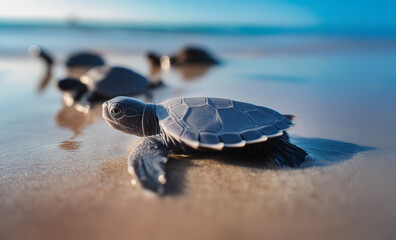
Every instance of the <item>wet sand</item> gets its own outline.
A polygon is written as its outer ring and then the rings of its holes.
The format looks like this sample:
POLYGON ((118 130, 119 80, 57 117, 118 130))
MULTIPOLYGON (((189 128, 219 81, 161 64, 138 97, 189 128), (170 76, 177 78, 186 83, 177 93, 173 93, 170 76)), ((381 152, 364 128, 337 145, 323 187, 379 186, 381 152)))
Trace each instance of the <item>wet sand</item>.
MULTIPOLYGON (((167 165, 168 183, 166 197, 159 197, 132 186, 126 170, 126 159, 137 138, 111 129, 101 118, 100 109, 95 109, 86 116, 62 105, 61 95, 51 83, 41 92, 37 91, 40 80, 46 73, 38 62, 25 56, 0 57, 0 104, 2 112, 0 122, 0 239, 292 239, 394 239, 396 235, 395 225, 396 219, 396 161, 395 98, 396 82, 396 47, 391 44, 381 47, 358 47, 334 51, 334 47, 319 51, 278 52, 258 51, 254 55, 249 51, 226 51, 218 53, 224 61, 223 65, 210 69, 194 80, 184 81, 182 76, 191 76, 179 71, 168 72, 163 77, 168 86, 153 93, 155 103, 177 96, 210 96, 230 98, 258 104, 273 108, 283 113, 292 113, 298 115, 295 128, 289 132, 295 143, 309 152, 313 159, 297 169, 277 168, 257 159, 247 159, 240 156, 204 157, 172 157, 167 165)), ((149 73, 147 63, 141 54, 111 52, 107 58, 110 63, 130 66, 143 73, 149 73)), ((66 72, 59 66, 52 72, 56 79, 66 72)), ((374 39, 371 45, 378 46, 374 39)))

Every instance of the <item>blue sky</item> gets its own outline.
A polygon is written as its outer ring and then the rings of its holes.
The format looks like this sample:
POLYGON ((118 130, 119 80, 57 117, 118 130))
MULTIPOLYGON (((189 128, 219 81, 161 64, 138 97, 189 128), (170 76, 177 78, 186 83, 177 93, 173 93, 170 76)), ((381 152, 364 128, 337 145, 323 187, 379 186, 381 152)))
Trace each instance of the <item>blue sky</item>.
POLYGON ((320 25, 364 27, 396 27, 396 1, 384 0, 279 0, 260 1, 256 0, 173 0, 146 0, 142 1, 130 0, 19 0, 0 0, 0 19, 55 19, 60 20, 70 17, 77 17, 82 20, 97 21, 133 22, 197 24, 244 24, 276 26, 316 26, 320 25))

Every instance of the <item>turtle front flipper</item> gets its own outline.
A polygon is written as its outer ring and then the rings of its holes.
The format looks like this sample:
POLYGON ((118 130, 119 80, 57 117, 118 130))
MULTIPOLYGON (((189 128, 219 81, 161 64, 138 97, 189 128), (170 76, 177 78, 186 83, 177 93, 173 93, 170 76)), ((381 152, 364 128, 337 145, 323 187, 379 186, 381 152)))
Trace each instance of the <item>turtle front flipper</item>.
POLYGON ((140 141, 132 151, 129 157, 128 162, 128 172, 133 175, 136 180, 145 188, 158 193, 162 194, 164 190, 164 186, 166 182, 165 173, 165 164, 168 160, 169 150, 159 135, 144 138, 140 141))
POLYGON ((74 104, 75 102, 80 101, 80 100, 83 96, 85 94, 88 92, 88 88, 86 84, 83 83, 77 79, 71 78, 66 78, 59 80, 57 85, 60 90, 65 93, 64 96, 64 100, 66 104, 66 105, 70 106, 74 104))
POLYGON ((62 91, 74 91, 87 88, 86 85, 79 80, 74 78, 64 78, 60 80, 59 80, 57 84, 58 88, 62 91))

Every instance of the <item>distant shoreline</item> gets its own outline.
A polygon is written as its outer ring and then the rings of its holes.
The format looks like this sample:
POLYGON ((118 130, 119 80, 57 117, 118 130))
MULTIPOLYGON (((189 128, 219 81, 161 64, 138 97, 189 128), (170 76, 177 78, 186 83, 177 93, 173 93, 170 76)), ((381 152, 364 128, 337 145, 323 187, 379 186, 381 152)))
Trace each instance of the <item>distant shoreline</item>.
POLYGON ((154 32, 185 33, 192 33, 230 35, 257 35, 302 34, 356 36, 396 36, 396 28, 385 28, 371 27, 363 28, 343 26, 309 26, 305 27, 287 26, 274 26, 252 25, 224 24, 190 24, 168 23, 154 23, 132 22, 116 22, 94 21, 79 21, 78 19, 68 20, 34 20, 24 19, 16 20, 0 19, 0 30, 7 28, 67 28, 90 29, 100 29, 123 30, 137 31, 154 32))

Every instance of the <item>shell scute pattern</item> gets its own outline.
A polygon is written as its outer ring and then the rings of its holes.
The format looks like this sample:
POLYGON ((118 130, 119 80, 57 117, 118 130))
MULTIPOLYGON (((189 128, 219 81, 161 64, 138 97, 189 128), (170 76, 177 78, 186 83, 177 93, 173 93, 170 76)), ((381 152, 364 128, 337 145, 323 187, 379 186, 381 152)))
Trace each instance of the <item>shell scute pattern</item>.
POLYGON ((243 112, 251 110, 256 110, 257 108, 258 107, 252 104, 245 103, 236 101, 233 101, 233 104, 234 108, 238 110, 243 112))
POLYGON ((271 125, 267 125, 269 126, 266 126, 259 128, 259 131, 263 133, 265 135, 269 137, 276 136, 278 136, 282 134, 282 132, 278 129, 271 125))
POLYGON ((271 115, 268 114, 258 110, 250 110, 246 112, 247 116, 254 122, 257 124, 262 124, 266 123, 270 124, 271 122, 271 115))
POLYGON ((183 99, 184 103, 188 105, 190 107, 194 107, 203 106, 207 105, 208 101, 209 100, 205 97, 195 97, 191 98, 185 98, 183 99))
POLYGON ((173 120, 172 116, 169 115, 169 116, 162 120, 163 124, 167 127, 174 122, 174 118, 173 120))
POLYGON ((193 128, 199 131, 216 132, 222 130, 221 122, 219 121, 218 116, 216 109, 208 105, 204 105, 206 106, 198 107, 190 107, 188 110, 186 115, 184 116, 183 121, 193 128))
POLYGON ((170 123, 167 127, 167 131, 170 131, 178 135, 181 135, 182 134, 184 129, 177 123, 175 122, 170 123))
POLYGON ((252 121, 244 114, 236 109, 232 108, 227 108, 225 109, 217 109, 218 113, 221 117, 222 127, 223 125, 224 130, 235 131, 239 131, 247 129, 252 126, 252 121))
POLYGON ((209 105, 210 105, 215 108, 219 109, 226 108, 232 108, 233 106, 233 102, 232 100, 224 99, 209 98, 208 101, 209 105))
POLYGON ((279 121, 276 121, 273 125, 280 130, 286 129, 290 127, 290 125, 281 120, 277 120, 279 121))
POLYGON ((284 117, 285 116, 271 109, 260 106, 258 106, 258 111, 259 111, 264 114, 268 114, 266 115, 270 116, 275 119, 284 121, 288 122, 287 121, 291 123, 291 125, 293 125, 288 119, 284 117))
POLYGON ((200 141, 199 146, 212 149, 220 150, 224 148, 224 142, 222 142, 217 134, 202 132, 204 133, 200 133, 199 138, 200 136, 200 141))
POLYGON ((218 138, 217 134, 216 134, 204 132, 202 133, 200 133, 200 141, 204 142, 208 144, 216 144, 220 143, 219 136, 218 138))
POLYGON ((199 136, 200 135, 196 132, 190 129, 186 129, 182 134, 181 139, 189 145, 193 147, 194 148, 198 148, 199 146, 199 141, 198 143, 199 136))
POLYGON ((169 116, 168 109, 165 107, 161 105, 157 105, 156 113, 159 120, 162 120, 168 117, 169 116))
POLYGON ((220 150, 224 147, 242 147, 247 144, 266 141, 268 138, 282 135, 284 131, 291 127, 292 123, 281 114, 273 110, 251 104, 224 99, 200 97, 202 98, 183 98, 171 100, 162 105, 163 109, 156 110, 159 117, 161 127, 174 138, 181 141, 194 148, 202 147, 211 149, 220 150), (165 117, 164 108, 168 111, 168 117, 165 117))
POLYGON ((260 131, 253 129, 254 130, 249 130, 241 132, 241 135, 244 140, 248 143, 251 143, 263 141, 267 140, 268 137, 267 136, 262 134, 260 131))
POLYGON ((224 134, 220 134, 220 136, 219 136, 222 142, 224 142, 225 145, 229 147, 241 147, 245 145, 246 144, 244 140, 241 138, 240 134, 236 133, 222 133, 224 134))
POLYGON ((259 106, 257 106, 257 109, 261 112, 265 113, 271 116, 277 115, 281 115, 280 114, 273 110, 265 107, 259 106))
POLYGON ((168 106, 172 108, 177 106, 181 104, 183 103, 181 102, 183 102, 181 98, 177 98, 179 99, 172 99, 168 101, 167 100, 167 104, 170 105, 168 106))
POLYGON ((179 119, 183 119, 183 118, 186 114, 188 110, 189 110, 187 105, 181 104, 180 105, 176 105, 178 106, 172 108, 172 113, 176 115, 178 118, 179 119))

